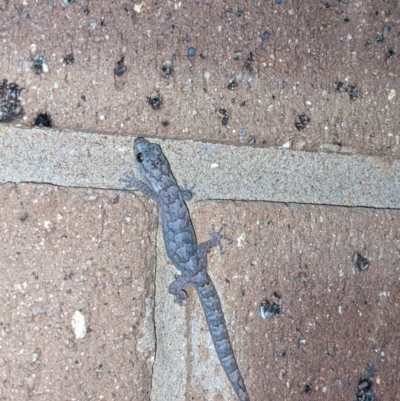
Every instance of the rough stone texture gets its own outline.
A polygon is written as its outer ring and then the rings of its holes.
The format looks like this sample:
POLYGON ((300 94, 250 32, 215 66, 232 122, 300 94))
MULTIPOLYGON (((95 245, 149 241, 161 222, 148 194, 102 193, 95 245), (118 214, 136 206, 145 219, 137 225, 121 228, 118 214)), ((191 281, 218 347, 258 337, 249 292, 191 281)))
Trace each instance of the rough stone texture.
POLYGON ((11 400, 148 400, 151 384, 152 367, 155 351, 154 322, 153 318, 154 298, 153 273, 151 269, 154 263, 153 248, 156 221, 142 201, 127 193, 68 189, 39 185, 9 185, 0 185, 0 400, 11 400), (75 310, 83 314, 87 328, 86 337, 76 339, 71 323, 75 310))
MULTIPOLYGON (((252 400, 274 401, 293 400, 325 400, 346 401, 353 400, 359 380, 369 378, 373 382, 372 389, 378 400, 394 400, 398 398, 400 353, 400 257, 400 211, 378 211, 370 209, 259 203, 208 202, 196 207, 192 213, 198 240, 205 241, 212 222, 217 225, 227 222, 226 232, 234 241, 233 246, 225 246, 226 253, 220 257, 217 248, 209 253, 209 271, 220 295, 236 357, 252 400), (280 315, 263 320, 260 315, 260 305, 266 300, 280 304, 280 315), (357 255, 368 260, 369 268, 361 272, 356 265, 357 255), (306 393, 307 384, 312 392, 306 393)), ((183 309, 166 304, 160 315, 176 313, 186 322, 187 350, 170 348, 168 359, 174 360, 175 352, 189 355, 180 362, 186 370, 186 397, 176 399, 200 401, 221 400, 236 401, 215 355, 195 290, 191 290, 192 301, 183 309)), ((163 370, 164 377, 174 381, 173 370, 163 370)), ((164 286, 174 279, 172 271, 164 286)), ((166 360, 164 368, 170 367, 166 360)))
MULTIPOLYGON (((213 199, 257 200, 386 208, 400 208, 400 160, 390 157, 376 157, 360 155, 344 155, 304 152, 274 148, 262 149, 216 144, 207 144, 191 141, 158 141, 170 162, 172 170, 181 185, 185 182, 195 185, 196 200, 213 199)), ((122 189, 124 184, 119 181, 124 172, 135 169, 132 148, 134 138, 120 135, 110 135, 34 129, 30 130, 0 126, 0 182, 41 182, 64 186, 77 186, 116 189, 122 189)))
MULTIPOLYGON (((398 0, 324 1, 205 2, 114 2, 9 0, 0 2, 0 121, 26 114, 10 123, 30 128, 36 123, 61 131, 0 129, 0 183, 8 181, 34 183, 0 186, 0 400, 84 400, 91 399, 236 401, 215 355, 196 294, 190 290, 193 300, 180 309, 166 292, 166 287, 174 278, 175 270, 166 260, 161 239, 155 240, 157 222, 153 203, 117 190, 119 174, 133 167, 129 149, 135 133, 158 138, 203 141, 208 144, 161 141, 180 182, 196 183, 196 199, 271 200, 399 208, 398 158, 400 154, 399 60, 400 6, 398 0), (77 340, 71 322, 76 310, 84 314, 87 335, 77 340), (37 181, 59 184, 60 177, 68 177, 67 186, 105 187, 110 191, 36 186, 37 181), (348 156, 302 152, 298 150, 344 153, 348 156), (279 146, 296 152, 273 149, 251 149, 255 147, 279 146), (107 135, 66 132, 65 128, 107 135), (338 181, 348 192, 335 191, 338 181), (151 271, 155 262, 158 267, 156 278, 151 271), (206 164, 187 167, 200 159, 206 164), (250 145, 242 148, 221 145, 250 145)), ((227 222, 226 234, 236 240, 221 257, 216 249, 210 253, 210 270, 221 298, 237 358, 252 400, 353 401, 360 379, 370 379, 377 400, 398 399, 400 353, 399 260, 399 211, 230 201, 221 203, 191 204, 198 239, 205 240, 211 223, 227 222), (280 305, 281 314, 262 320, 259 306, 267 299, 280 305)))
POLYGON ((21 95, 25 116, 21 123, 32 127, 39 113, 49 113, 54 126, 79 130, 130 133, 138 131, 150 136, 213 141, 234 144, 254 144, 258 146, 284 145, 303 150, 323 149, 379 155, 400 155, 399 123, 400 119, 399 38, 400 7, 397 1, 313 1, 284 0, 281 5, 273 1, 252 2, 218 1, 210 3, 198 2, 89 2, 85 0, 46 2, 9 0, 0 4, 0 77, 25 88, 21 95), (160 108, 154 110, 147 100, 158 96, 162 98, 160 108))

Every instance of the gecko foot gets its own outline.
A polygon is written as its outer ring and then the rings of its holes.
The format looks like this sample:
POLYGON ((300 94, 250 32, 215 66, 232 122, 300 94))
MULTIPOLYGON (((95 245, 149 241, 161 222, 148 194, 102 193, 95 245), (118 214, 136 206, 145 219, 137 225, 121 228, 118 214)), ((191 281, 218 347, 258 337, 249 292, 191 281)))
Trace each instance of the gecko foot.
POLYGON ((213 245, 214 246, 218 246, 220 251, 221 255, 225 253, 221 241, 223 238, 228 244, 232 244, 233 240, 225 235, 221 234, 222 230, 226 227, 226 224, 222 224, 219 230, 217 231, 215 230, 215 226, 214 223, 211 227, 212 231, 210 232, 209 233, 210 240, 213 245))
POLYGON ((190 276, 183 274, 182 275, 178 277, 169 285, 168 289, 170 294, 174 295, 175 299, 173 300, 181 306, 185 305, 184 304, 189 298, 185 290, 184 290, 188 285, 192 284, 190 276))
POLYGON ((126 171, 118 181, 124 184, 125 184, 124 189, 126 189, 137 188, 139 180, 138 179, 135 175, 133 171, 126 171))
POLYGON ((194 184, 189 188, 187 185, 187 183, 185 179, 183 182, 183 185, 180 189, 181 194, 184 201, 189 201, 193 198, 194 194, 193 189, 195 188, 195 184, 194 184))

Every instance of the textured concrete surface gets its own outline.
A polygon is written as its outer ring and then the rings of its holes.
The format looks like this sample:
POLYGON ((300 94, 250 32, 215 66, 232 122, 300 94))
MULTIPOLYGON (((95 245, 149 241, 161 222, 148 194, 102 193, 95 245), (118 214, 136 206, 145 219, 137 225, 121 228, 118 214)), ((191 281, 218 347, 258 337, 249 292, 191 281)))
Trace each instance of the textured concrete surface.
MULTIPOLYGON (((386 208, 400 208, 400 160, 390 157, 376 157, 360 155, 343 155, 292 151, 283 149, 259 149, 245 146, 241 147, 186 141, 156 141, 161 145, 171 163, 174 172, 179 183, 195 184, 195 195, 197 199, 214 199, 257 200, 386 208)), ((135 169, 132 151, 134 137, 105 135, 47 130, 26 130, 0 126, 0 182, 35 182, 50 183, 58 185, 121 189, 122 185, 119 180, 124 172, 135 169)))
POLYGON ((365 154, 400 155, 399 123, 400 119, 399 34, 400 7, 397 1, 284 0, 279 4, 272 0, 258 2, 216 1, 211 3, 195 2, 89 2, 85 0, 41 2, 9 0, 0 4, 0 77, 23 87, 21 98, 26 117, 16 121, 29 127, 33 125, 39 113, 49 113, 54 127, 97 132, 146 132, 148 136, 202 140, 235 144, 254 144, 260 147, 289 145, 293 149, 316 150, 323 146, 365 154), (161 102, 152 102, 160 108, 153 109, 147 99, 161 97, 161 102))
POLYGON ((5 400, 133 400, 144 400, 148 398, 152 375, 152 366, 155 353, 154 320, 153 252, 155 220, 154 215, 148 212, 153 206, 145 207, 142 201, 127 193, 65 189, 41 185, 8 185, 0 185, 0 399, 5 400), (83 316, 80 335, 76 335, 72 320, 77 311, 83 316))

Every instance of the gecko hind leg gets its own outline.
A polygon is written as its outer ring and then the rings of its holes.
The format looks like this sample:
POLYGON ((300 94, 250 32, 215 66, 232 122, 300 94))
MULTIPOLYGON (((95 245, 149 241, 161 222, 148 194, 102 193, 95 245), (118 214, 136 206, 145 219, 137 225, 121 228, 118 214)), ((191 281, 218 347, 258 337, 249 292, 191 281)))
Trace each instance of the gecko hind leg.
POLYGON ((170 284, 168 288, 170 294, 174 295, 175 298, 175 302, 182 306, 189 298, 185 290, 185 289, 188 285, 192 284, 191 277, 187 275, 183 274, 182 275, 178 277, 171 283, 170 284))

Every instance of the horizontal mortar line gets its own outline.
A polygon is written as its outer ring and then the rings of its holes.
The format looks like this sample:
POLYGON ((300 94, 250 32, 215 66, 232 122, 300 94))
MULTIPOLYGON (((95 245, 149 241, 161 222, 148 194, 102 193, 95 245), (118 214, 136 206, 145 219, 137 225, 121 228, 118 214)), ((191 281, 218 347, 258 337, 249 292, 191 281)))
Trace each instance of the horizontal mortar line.
POLYGON ((230 199, 228 198, 224 199, 208 198, 203 199, 195 200, 196 204, 198 202, 225 202, 229 201, 234 202, 259 203, 276 204, 285 205, 289 207, 293 205, 316 206, 331 207, 353 209, 358 209, 363 208, 361 209, 382 210, 389 210, 396 211, 400 210, 400 207, 381 207, 349 205, 332 204, 322 203, 308 203, 304 202, 304 203, 292 201, 290 202, 279 201, 269 200, 258 200, 236 199, 230 199))
MULTIPOLYGON (((359 208, 375 210, 389 210, 398 211, 400 208, 363 206, 353 206, 336 204, 316 203, 287 202, 283 201, 265 200, 234 199, 231 198, 196 198, 189 201, 185 201, 188 205, 199 204, 206 202, 232 202, 237 203, 241 202, 246 203, 260 203, 284 205, 288 207, 295 205, 314 206, 333 207, 337 207, 351 209, 355 209, 359 208)), ((8 181, 6 182, 0 182, 0 185, 12 184, 15 185, 23 184, 44 185, 65 189, 80 189, 95 190, 108 191, 132 193, 137 197, 148 199, 149 198, 136 189, 126 189, 107 187, 76 186, 68 186, 58 185, 50 182, 28 181, 22 181, 16 182, 8 181)))
MULTIPOLYGON (((305 204, 393 209, 400 209, 400 160, 385 156, 373 156, 306 152, 287 149, 225 145, 187 140, 169 140, 149 139, 161 146, 179 183, 195 183, 194 200, 216 199, 305 204)), ((123 185, 119 180, 124 172, 135 170, 135 162, 132 150, 134 136, 103 133, 87 133, 46 129, 22 129, 11 126, 0 126, 0 182, 20 182, 41 183, 63 187, 123 190, 123 185)))

